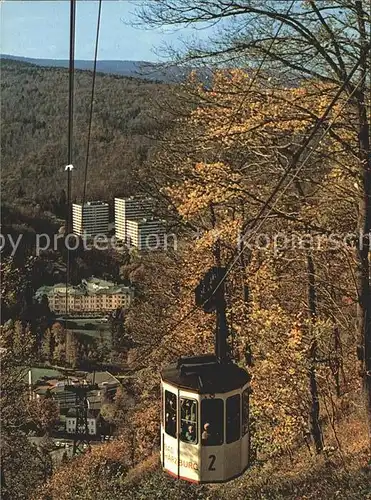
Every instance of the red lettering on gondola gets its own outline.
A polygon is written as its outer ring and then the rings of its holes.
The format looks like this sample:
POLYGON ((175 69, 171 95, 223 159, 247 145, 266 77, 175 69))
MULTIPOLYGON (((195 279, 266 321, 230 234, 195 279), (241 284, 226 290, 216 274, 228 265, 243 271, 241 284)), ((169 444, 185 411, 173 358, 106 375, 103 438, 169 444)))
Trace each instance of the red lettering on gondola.
MULTIPOLYGON (((181 467, 188 468, 193 470, 198 471, 198 465, 194 462, 190 462, 182 460, 179 460, 179 466, 181 467)), ((165 460, 167 460, 175 464, 176 465, 178 465, 178 460, 175 456, 168 453, 166 453, 165 456, 165 460)))

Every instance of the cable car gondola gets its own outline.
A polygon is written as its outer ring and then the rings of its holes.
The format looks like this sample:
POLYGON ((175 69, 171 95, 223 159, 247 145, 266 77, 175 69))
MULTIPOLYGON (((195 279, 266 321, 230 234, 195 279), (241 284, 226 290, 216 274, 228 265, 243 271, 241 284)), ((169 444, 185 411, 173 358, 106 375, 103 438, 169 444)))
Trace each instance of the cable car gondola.
POLYGON ((161 460, 164 471, 177 478, 197 483, 210 483, 225 482, 242 474, 249 466, 249 385, 250 377, 247 371, 235 364, 228 354, 227 338, 228 334, 226 318, 224 292, 225 268, 215 267, 208 272, 196 291, 196 303, 203 306, 205 312, 216 312, 217 322, 214 354, 180 358, 176 364, 166 367, 161 374, 161 460))

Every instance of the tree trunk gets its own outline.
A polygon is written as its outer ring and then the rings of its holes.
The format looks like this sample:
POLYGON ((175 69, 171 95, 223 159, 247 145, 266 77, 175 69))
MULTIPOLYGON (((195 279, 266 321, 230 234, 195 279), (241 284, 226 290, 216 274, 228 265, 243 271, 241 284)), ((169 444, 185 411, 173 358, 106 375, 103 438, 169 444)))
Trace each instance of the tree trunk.
POLYGON ((316 375, 317 340, 314 332, 313 331, 315 325, 317 313, 316 303, 315 274, 315 270, 313 258, 309 248, 307 251, 307 264, 308 286, 308 310, 311 322, 311 329, 312 329, 310 341, 310 357, 309 378, 311 399, 310 418, 311 434, 315 444, 316 452, 319 453, 323 450, 323 439, 319 420, 320 408, 316 375))
POLYGON ((356 0, 355 5, 357 9, 361 51, 361 75, 363 79, 359 90, 356 94, 359 124, 359 146, 360 176, 362 180, 362 197, 359 204, 358 225, 359 236, 357 252, 357 262, 358 307, 357 308, 358 330, 360 344, 359 353, 366 407, 366 412, 369 428, 370 449, 371 447, 371 297, 370 274, 370 263, 369 259, 370 253, 371 221, 371 172, 370 127, 366 101, 370 102, 367 90, 370 67, 370 56, 369 35, 365 23, 366 14, 361 0, 356 0))
POLYGON ((358 294, 358 305, 357 310, 358 328, 361 350, 360 348, 361 373, 363 378, 363 382, 370 435, 370 447, 371 445, 371 302, 370 269, 369 255, 370 251, 371 215, 371 167, 370 148, 369 125, 367 121, 366 106, 360 102, 359 107, 360 131, 359 135, 360 149, 361 171, 363 186, 363 195, 359 205, 358 227, 359 233, 359 244, 357 250, 358 263, 357 270, 358 294))
POLYGON ((334 359, 331 366, 332 368, 335 384, 337 398, 340 398, 341 394, 340 378, 340 374, 342 363, 342 355, 341 348, 340 335, 339 330, 337 326, 335 326, 333 331, 334 335, 334 359))

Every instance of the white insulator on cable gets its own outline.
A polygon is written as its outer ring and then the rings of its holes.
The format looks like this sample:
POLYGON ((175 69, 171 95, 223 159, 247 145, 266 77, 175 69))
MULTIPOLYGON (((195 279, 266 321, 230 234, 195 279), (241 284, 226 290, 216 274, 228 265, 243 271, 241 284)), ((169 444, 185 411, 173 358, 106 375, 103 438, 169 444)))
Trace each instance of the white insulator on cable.
POLYGON ((65 167, 65 171, 69 170, 72 171, 74 167, 72 164, 70 164, 65 167))

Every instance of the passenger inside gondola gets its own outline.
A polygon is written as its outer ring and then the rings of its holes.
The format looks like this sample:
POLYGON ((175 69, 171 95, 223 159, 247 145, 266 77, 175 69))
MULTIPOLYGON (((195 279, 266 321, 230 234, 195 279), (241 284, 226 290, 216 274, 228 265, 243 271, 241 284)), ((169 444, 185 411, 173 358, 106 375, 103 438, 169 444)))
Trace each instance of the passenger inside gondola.
POLYGON ((197 435, 197 402, 188 398, 183 397, 180 399, 181 411, 181 432, 180 439, 184 442, 195 444, 198 438, 197 435))
POLYGON ((165 432, 172 437, 176 437, 176 424, 177 420, 176 401, 176 395, 168 391, 165 391, 165 432))
POLYGON ((206 446, 213 446, 222 444, 222 441, 220 433, 215 430, 210 423, 206 423, 204 426, 204 430, 202 434, 202 444, 206 446))
POLYGON ((210 429, 210 425, 208 422, 204 424, 204 429, 202 433, 202 444, 207 445, 210 443, 211 437, 210 429))
POLYGON ((166 415, 165 425, 165 429, 166 433, 174 437, 175 437, 176 433, 176 420, 175 416, 172 416, 172 418, 168 412, 166 415))
POLYGON ((187 432, 185 433, 185 437, 188 442, 195 442, 196 438, 196 435, 194 427, 191 424, 188 428, 187 432))
POLYGON ((223 401, 220 399, 206 399, 202 401, 201 407, 202 423, 203 429, 202 436, 202 444, 208 446, 218 446, 223 443, 224 435, 223 429, 224 425, 223 408, 223 401))

